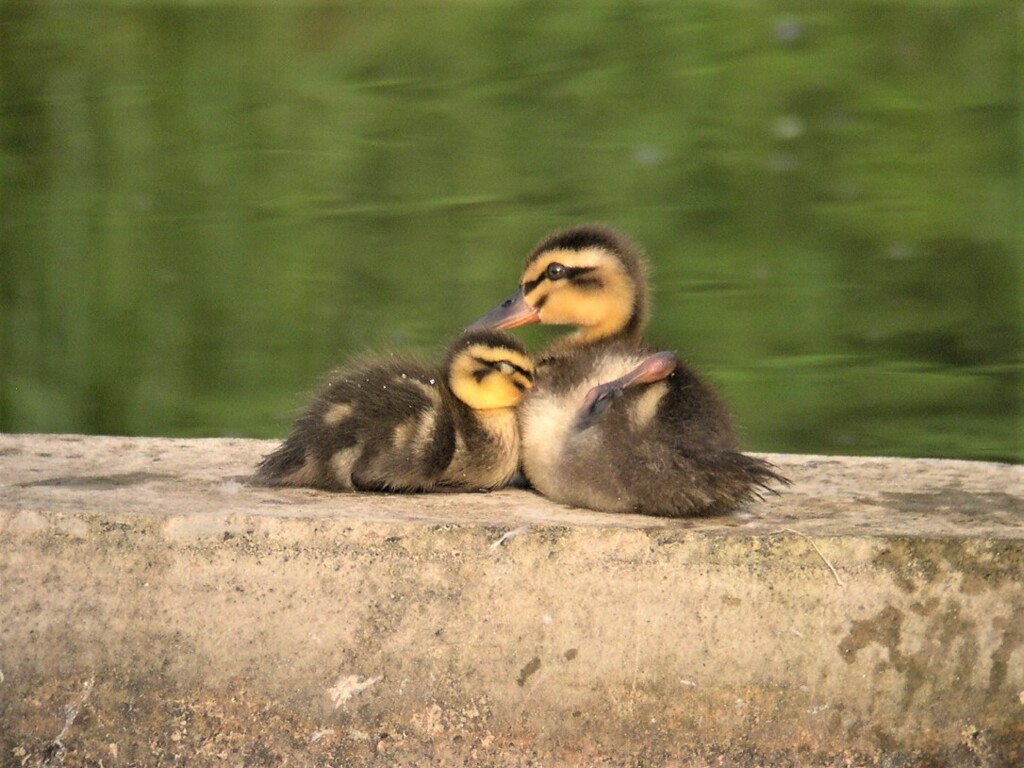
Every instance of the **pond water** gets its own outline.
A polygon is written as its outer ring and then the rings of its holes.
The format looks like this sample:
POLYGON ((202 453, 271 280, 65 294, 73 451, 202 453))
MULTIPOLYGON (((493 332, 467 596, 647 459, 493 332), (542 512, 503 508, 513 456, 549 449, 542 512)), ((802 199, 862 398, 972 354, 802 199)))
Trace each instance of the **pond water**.
MULTIPOLYGON (((789 3, 550 2, 110 3, 8 2, 0 5, 0 429, 179 436, 282 436, 317 376, 356 353, 391 348, 436 356, 453 334, 511 291, 528 249, 554 228, 590 221, 613 223, 645 246, 651 259, 655 296, 650 339, 689 358, 723 389, 751 450, 1023 460, 1020 7, 1013 2, 789 3)), ((521 333, 532 346, 549 337, 546 328, 521 333)))

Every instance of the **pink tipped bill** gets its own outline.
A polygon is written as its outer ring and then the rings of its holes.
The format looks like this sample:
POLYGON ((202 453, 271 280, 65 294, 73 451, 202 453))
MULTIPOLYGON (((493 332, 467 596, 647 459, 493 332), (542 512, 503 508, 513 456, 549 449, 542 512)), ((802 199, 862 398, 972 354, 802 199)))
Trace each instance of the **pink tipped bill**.
POLYGON ((492 310, 472 324, 469 328, 486 328, 509 329, 533 323, 540 322, 539 312, 528 304, 521 288, 492 310))

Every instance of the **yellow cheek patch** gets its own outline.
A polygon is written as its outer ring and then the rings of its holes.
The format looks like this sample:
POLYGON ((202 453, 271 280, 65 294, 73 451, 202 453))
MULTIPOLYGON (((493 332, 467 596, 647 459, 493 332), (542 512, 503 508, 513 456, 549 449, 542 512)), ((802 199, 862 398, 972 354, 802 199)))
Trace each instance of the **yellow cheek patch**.
POLYGON ((471 408, 478 410, 514 407, 520 402, 524 394, 532 385, 534 365, 528 357, 514 350, 483 345, 471 345, 460 353, 453 362, 449 376, 449 383, 454 394, 471 408))
POLYGON ((513 407, 519 403, 523 396, 523 391, 518 388, 510 381, 495 372, 491 372, 478 382, 472 379, 469 384, 464 381, 457 384, 453 380, 453 392, 473 410, 485 410, 513 407))
POLYGON ((626 271, 621 261, 612 254, 599 248, 590 248, 579 251, 557 250, 545 252, 529 265, 522 278, 523 286, 537 283, 527 296, 528 302, 538 309, 542 323, 573 325, 579 326, 584 339, 599 338, 613 334, 626 326, 634 313, 637 291, 634 280, 626 271), (579 285, 570 278, 552 280, 542 277, 552 263, 562 264, 568 269, 588 268, 587 278, 600 282, 598 286, 579 285))

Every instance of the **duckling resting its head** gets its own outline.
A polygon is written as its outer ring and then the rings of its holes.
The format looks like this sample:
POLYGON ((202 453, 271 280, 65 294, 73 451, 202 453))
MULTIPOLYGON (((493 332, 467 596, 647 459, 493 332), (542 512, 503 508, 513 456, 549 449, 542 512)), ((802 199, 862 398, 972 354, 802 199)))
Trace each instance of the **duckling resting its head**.
POLYGON ((671 352, 656 352, 619 342, 579 349, 577 355, 559 358, 545 367, 543 376, 520 407, 521 456, 523 473, 530 483, 546 496, 566 504, 611 512, 630 512, 666 516, 710 515, 728 512, 766 490, 772 481, 782 481, 766 461, 740 453, 727 410, 711 386, 671 352))
POLYGON ((783 481, 766 462, 740 453, 729 414, 713 388, 673 353, 653 351, 641 341, 647 310, 646 268, 641 252, 622 235, 606 227, 586 226, 557 233, 543 240, 528 257, 518 291, 475 324, 505 329, 535 322, 577 325, 578 331, 552 344, 539 359, 537 385, 520 407, 522 469, 529 482, 543 494, 563 503, 605 511, 677 516, 723 513, 760 494, 773 481, 783 481))
POLYGON ((519 466, 519 441, 515 409, 534 382, 534 365, 522 344, 503 332, 483 329, 464 332, 451 346, 441 366, 396 357, 358 365, 329 375, 285 442, 260 462, 256 480, 274 486, 304 486, 334 490, 415 491, 494 489, 508 484, 519 466))

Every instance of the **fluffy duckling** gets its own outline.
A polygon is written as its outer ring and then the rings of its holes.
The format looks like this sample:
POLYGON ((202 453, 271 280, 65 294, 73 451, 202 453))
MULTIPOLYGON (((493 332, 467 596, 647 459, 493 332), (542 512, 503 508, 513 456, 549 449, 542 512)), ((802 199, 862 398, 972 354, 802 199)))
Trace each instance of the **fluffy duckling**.
POLYGON ((528 256, 518 291, 476 323, 475 327, 511 328, 533 322, 575 325, 577 331, 553 343, 539 359, 537 385, 519 408, 522 469, 528 481, 543 494, 562 503, 605 511, 671 516, 719 514, 761 494, 773 481, 786 482, 766 462, 740 453, 728 411, 712 387, 673 353, 653 351, 641 340, 648 309, 646 265, 641 251, 620 233, 604 226, 584 226, 550 235, 528 256))
POLYGON ((507 485, 519 467, 519 440, 515 411, 523 396, 533 386, 534 366, 524 346, 511 336, 496 330, 469 330, 452 344, 441 367, 399 357, 372 362, 330 374, 284 443, 259 463, 256 480, 274 486, 304 486, 334 490, 399 491, 407 492, 493 489, 507 485))

